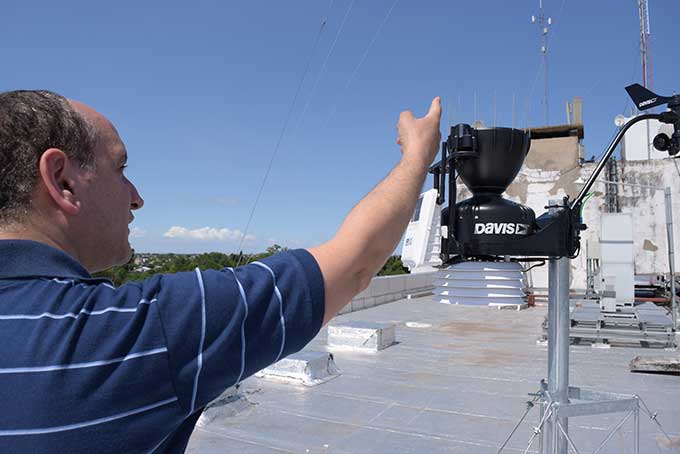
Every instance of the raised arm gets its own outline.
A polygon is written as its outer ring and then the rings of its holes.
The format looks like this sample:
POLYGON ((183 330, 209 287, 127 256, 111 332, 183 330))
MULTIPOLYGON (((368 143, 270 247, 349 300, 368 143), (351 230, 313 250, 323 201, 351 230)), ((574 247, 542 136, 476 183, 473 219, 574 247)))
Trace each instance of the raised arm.
POLYGON ((324 324, 328 321, 359 292, 367 287, 371 280, 384 264, 399 242, 413 212, 430 165, 437 153, 441 136, 439 129, 441 111, 440 98, 433 99, 428 114, 421 118, 415 118, 410 111, 401 112, 397 126, 398 132, 397 143, 401 146, 402 158, 385 179, 381 182, 352 209, 333 238, 328 242, 309 250, 318 263, 324 277, 325 293, 325 309, 324 324))

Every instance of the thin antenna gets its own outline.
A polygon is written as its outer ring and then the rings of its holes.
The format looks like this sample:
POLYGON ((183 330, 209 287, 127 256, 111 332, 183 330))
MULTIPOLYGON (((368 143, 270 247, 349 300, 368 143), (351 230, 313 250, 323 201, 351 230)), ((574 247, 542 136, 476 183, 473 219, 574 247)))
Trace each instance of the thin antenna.
POLYGON ((447 111, 447 130, 451 123, 451 112, 450 101, 451 100, 447 99, 446 107, 447 111))
POLYGON ((461 97, 462 96, 458 95, 457 102, 457 108, 456 113, 457 111, 456 123, 460 123, 461 121, 462 114, 461 111, 461 97))
POLYGON ((493 95, 493 103, 494 119, 493 123, 494 129, 497 125, 497 111, 496 106, 497 108, 496 97, 496 91, 494 88, 493 95))
POLYGON ((473 110, 474 111, 473 118, 473 122, 475 122, 478 120, 477 115, 477 94, 475 89, 474 94, 473 105, 474 103, 473 110))
MULTIPOLYGON (((640 23, 640 44, 642 64, 642 79, 644 88, 650 87, 650 69, 648 64, 649 44, 650 33, 649 26, 648 0, 638 0, 640 23)), ((647 159, 651 159, 651 154, 650 145, 652 141, 651 138, 649 120, 645 120, 645 124, 647 137, 647 159)))
POLYGON ((651 41, 651 30, 649 16, 650 16, 649 9, 648 0, 645 0, 646 4, 647 20, 647 47, 648 53, 647 51, 648 66, 647 64, 648 72, 648 84, 649 88, 652 88, 652 64, 651 41))
POLYGON ((651 87, 651 69, 648 63, 649 47, 649 42, 651 35, 649 20, 649 9, 648 0, 638 0, 639 15, 640 21, 640 45, 642 64, 642 79, 644 88, 651 87))
POLYGON ((544 78, 544 96, 543 101, 545 112, 545 124, 549 125, 549 98, 548 75, 548 34, 549 28, 552 24, 552 17, 546 17, 544 13, 543 0, 539 0, 539 13, 538 17, 533 15, 531 17, 531 22, 537 24, 538 24, 541 36, 541 52, 543 60, 544 78))

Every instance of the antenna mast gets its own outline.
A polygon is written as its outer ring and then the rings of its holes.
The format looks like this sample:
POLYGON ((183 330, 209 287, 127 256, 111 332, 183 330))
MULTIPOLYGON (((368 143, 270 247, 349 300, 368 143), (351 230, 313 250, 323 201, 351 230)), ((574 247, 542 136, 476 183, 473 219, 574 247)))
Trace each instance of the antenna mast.
POLYGON ((548 32, 549 28, 552 24, 552 18, 544 16, 543 0, 539 0, 539 13, 538 17, 533 15, 531 17, 531 22, 538 24, 541 36, 541 52, 543 60, 544 78, 544 96, 543 101, 545 112, 545 125, 549 125, 549 114, 548 91, 548 68, 547 64, 548 42, 548 32))
POLYGON ((648 0, 638 0, 638 4, 640 21, 640 44, 642 63, 642 76, 643 86, 646 88, 651 88, 651 64, 649 56, 649 51, 651 34, 649 18, 649 9, 648 0))

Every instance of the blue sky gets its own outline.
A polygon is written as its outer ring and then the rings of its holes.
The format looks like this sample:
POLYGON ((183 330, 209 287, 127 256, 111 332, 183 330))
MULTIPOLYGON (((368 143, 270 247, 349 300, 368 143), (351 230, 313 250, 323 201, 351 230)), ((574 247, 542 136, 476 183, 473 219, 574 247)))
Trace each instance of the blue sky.
MULTIPOLYGON (((473 122, 475 92, 478 118, 489 124, 495 123, 506 127, 512 123, 512 98, 516 97, 515 126, 543 125, 542 94, 538 28, 529 21, 539 2, 491 0, 480 2, 381 0, 229 1, 124 1, 110 2, 9 0, 0 5, 3 23, 0 33, 3 53, 0 89, 46 88, 89 104, 113 120, 127 146, 130 157, 128 176, 136 183, 147 205, 135 215, 132 243, 137 251, 162 252, 235 251, 285 119, 323 17, 328 18, 248 233, 244 250, 263 250, 273 242, 292 247, 310 247, 331 237, 347 213, 399 160, 395 126, 399 111, 408 108, 421 115, 434 95, 441 95, 453 122, 473 122), (392 12, 366 55, 370 42, 392 6, 392 12)), ((575 96, 583 97, 586 156, 599 155, 614 131, 613 117, 630 107, 623 87, 641 79, 637 2, 633 0, 543 0, 552 19, 549 68, 551 123, 564 123, 565 102, 575 96)), ((680 3, 675 0, 649 0, 651 13, 653 86, 661 95, 680 90, 677 37, 680 3)))

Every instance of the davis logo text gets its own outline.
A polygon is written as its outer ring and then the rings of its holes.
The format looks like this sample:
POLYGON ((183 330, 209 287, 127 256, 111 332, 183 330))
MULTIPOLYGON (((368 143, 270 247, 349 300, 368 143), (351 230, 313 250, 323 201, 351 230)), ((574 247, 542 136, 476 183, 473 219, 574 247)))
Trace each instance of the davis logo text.
POLYGON ((526 235, 530 227, 526 224, 512 223, 504 223, 490 222, 488 223, 476 223, 475 225, 474 234, 485 234, 526 235))

